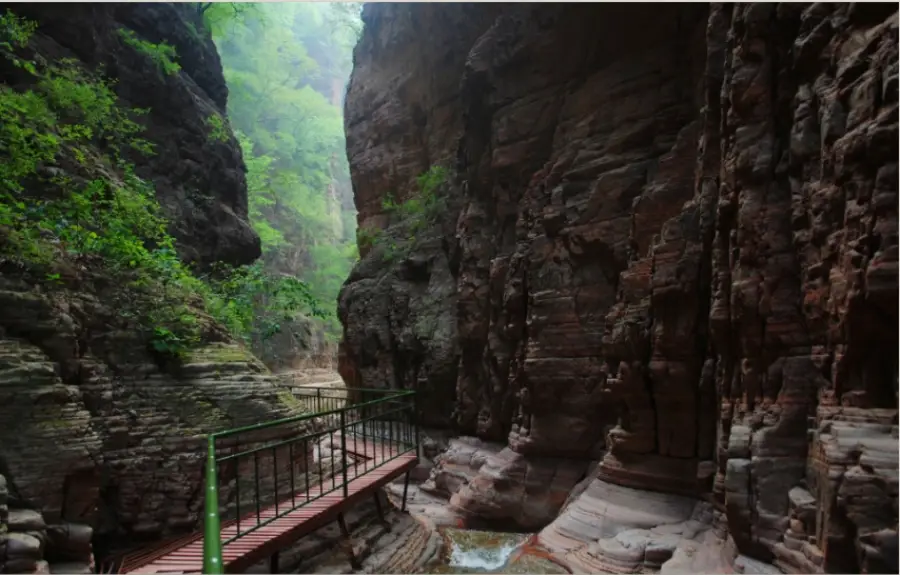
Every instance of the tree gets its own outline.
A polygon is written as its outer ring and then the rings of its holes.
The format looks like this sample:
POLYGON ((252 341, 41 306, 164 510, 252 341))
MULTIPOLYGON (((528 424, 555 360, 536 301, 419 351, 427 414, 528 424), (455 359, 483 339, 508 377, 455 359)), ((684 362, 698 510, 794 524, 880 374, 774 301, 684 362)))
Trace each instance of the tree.
POLYGON ((359 15, 361 4, 321 4, 313 3, 257 4, 249 11, 244 4, 197 4, 220 50, 229 90, 228 116, 241 141, 247 166, 251 222, 263 241, 263 264, 269 272, 295 276, 308 283, 313 296, 332 312, 324 327, 333 339, 340 333, 335 311, 338 292, 356 258, 355 239, 355 214, 344 206, 352 206, 342 118, 343 94, 352 65, 352 49, 361 26, 359 15))

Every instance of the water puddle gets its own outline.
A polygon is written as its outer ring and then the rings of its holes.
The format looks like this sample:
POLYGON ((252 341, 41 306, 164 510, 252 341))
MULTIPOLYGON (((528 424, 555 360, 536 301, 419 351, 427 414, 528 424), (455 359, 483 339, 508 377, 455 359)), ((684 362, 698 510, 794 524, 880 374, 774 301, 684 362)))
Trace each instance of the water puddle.
POLYGON ((525 551, 531 535, 520 533, 505 533, 447 528, 442 528, 441 532, 445 539, 448 549, 446 555, 442 561, 427 567, 426 574, 447 574, 451 573, 544 574, 552 575, 568 573, 565 569, 550 560, 525 551))

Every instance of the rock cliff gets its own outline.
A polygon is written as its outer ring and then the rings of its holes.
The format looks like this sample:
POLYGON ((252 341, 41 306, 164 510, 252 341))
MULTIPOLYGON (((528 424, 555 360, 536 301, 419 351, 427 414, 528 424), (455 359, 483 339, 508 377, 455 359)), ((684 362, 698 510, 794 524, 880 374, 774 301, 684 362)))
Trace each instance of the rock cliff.
MULTIPOLYGON (((40 559, 85 562, 90 554, 93 527, 95 543, 129 542, 196 525, 202 501, 203 436, 211 430, 277 417, 292 412, 285 392, 273 384, 264 366, 214 325, 208 328, 201 346, 190 353, 177 373, 160 367, 120 307, 123 286, 109 281, 89 257, 67 268, 57 283, 0 260, 0 572, 29 572, 42 569, 40 559)), ((63 59, 114 80, 116 95, 123 106, 148 109, 142 127, 156 154, 129 157, 139 178, 152 182, 184 261, 201 265, 219 262, 238 264, 253 261, 260 253, 259 239, 247 223, 247 191, 241 151, 231 132, 211 139, 209 117, 225 113, 227 91, 216 50, 194 9, 178 4, 17 4, 1 7, 38 24, 26 50, 35 57, 52 63, 63 59), (180 71, 162 74, 155 62, 128 40, 121 30, 153 45, 165 42, 176 49, 180 71)), ((24 72, 4 61, 0 69, 4 89, 21 90, 28 86, 24 72)), ((102 158, 106 151, 98 147, 90 153, 102 158)), ((38 186, 27 192, 41 194, 38 186)))
POLYGON ((570 567, 622 571, 674 562, 693 570, 761 559, 789 572, 894 572, 897 565, 898 216, 897 139, 898 23, 896 5, 861 4, 561 5, 378 5, 367 5, 346 104, 348 151, 361 229, 362 258, 345 285, 339 304, 344 330, 339 367, 346 381, 369 387, 415 387, 422 390, 425 421, 500 444, 455 492, 450 502, 461 514, 544 529, 542 543, 567 557, 570 567), (452 170, 440 193, 447 207, 399 251, 392 249, 408 231, 390 209, 393 199, 416 200, 416 177, 438 163, 452 170), (710 536, 723 556, 703 563, 687 548, 710 536))

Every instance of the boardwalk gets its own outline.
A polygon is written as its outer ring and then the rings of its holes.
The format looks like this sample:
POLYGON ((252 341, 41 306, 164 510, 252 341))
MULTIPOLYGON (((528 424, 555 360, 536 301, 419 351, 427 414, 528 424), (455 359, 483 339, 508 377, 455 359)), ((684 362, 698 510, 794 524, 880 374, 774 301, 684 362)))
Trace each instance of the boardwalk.
MULTIPOLYGON (((232 521, 222 525, 221 536, 223 544, 222 559, 226 572, 238 573, 268 558, 276 557, 271 566, 277 570, 277 553, 305 535, 335 520, 343 522, 342 512, 348 507, 374 494, 377 489, 413 468, 417 460, 415 453, 398 454, 393 444, 376 440, 347 437, 346 441, 347 451, 363 461, 348 465, 347 497, 342 489, 334 490, 329 479, 312 488, 308 495, 306 488, 293 494, 295 502, 308 501, 287 514, 283 511, 293 499, 288 493, 280 504, 282 516, 229 542, 238 532, 237 522, 232 521)), ((152 549, 126 556, 119 568, 119 573, 198 573, 203 571, 203 536, 198 533, 152 549)), ((270 519, 278 515, 274 504, 259 513, 262 520, 270 519)), ((258 521, 255 510, 242 517, 241 523, 245 525, 258 521)))

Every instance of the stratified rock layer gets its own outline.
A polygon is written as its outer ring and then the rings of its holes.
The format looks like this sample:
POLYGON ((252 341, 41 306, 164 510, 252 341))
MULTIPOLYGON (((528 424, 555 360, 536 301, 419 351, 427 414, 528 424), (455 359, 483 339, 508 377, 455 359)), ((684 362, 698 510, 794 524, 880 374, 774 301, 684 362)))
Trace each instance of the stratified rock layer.
MULTIPOLYGON (((349 149, 360 222, 376 227, 387 222, 380 201, 398 189, 408 198, 416 172, 453 157, 456 176, 444 191, 452 208, 409 254, 387 261, 375 250, 366 253, 343 289, 340 305, 345 330, 340 371, 359 385, 417 387, 426 392, 425 415, 432 425, 449 418, 460 432, 508 444, 507 465, 485 465, 452 496, 463 514, 527 521, 508 492, 554 502, 552 476, 531 483, 527 470, 544 457, 599 460, 592 477, 606 485, 707 499, 713 531, 684 529, 683 543, 671 547, 673 565, 700 569, 726 559, 754 570, 753 557, 792 571, 895 572, 897 563, 897 222, 898 28, 896 5, 848 4, 579 5, 547 4, 497 7, 369 6, 346 106, 349 149), (712 536, 722 548, 700 558, 689 547, 712 536), (376 98, 362 98, 373 85, 385 90, 376 98)), ((578 543, 620 567, 657 564, 636 552, 648 536, 635 532, 610 543, 604 535, 578 543)), ((556 521, 592 504, 590 487, 556 521)))
MULTIPOLYGON (((363 235, 389 223, 381 205, 389 193, 395 202, 406 200, 416 192, 415 178, 435 165, 452 163, 463 127, 459 98, 459 82, 469 45, 489 26, 497 7, 470 4, 452 5, 435 3, 412 10, 401 4, 369 5, 363 10, 370 33, 363 34, 354 53, 355 69, 379 68, 378 75, 352 75, 348 88, 345 121, 348 153, 360 231, 363 235), (420 33, 427 43, 415 41, 420 33), (440 61, 441 74, 433 67, 440 61)), ((349 386, 428 387, 423 399, 430 426, 447 425, 451 423, 458 364, 457 324, 455 319, 457 250, 454 242, 448 240, 454 234, 460 201, 452 197, 434 228, 417 232, 415 256, 386 267, 383 250, 371 250, 361 242, 362 261, 354 269, 339 299, 339 315, 343 324, 356 326, 346 332, 339 354, 339 371, 349 386)))
MULTIPOLYGON (((69 564, 90 558, 91 544, 120 538, 132 545, 140 539, 195 526, 203 503, 202 482, 206 434, 214 430, 286 416, 294 409, 289 392, 276 385, 261 364, 204 316, 204 345, 193 351, 177 370, 160 368, 139 329, 117 306, 124 288, 98 273, 90 258, 82 258, 59 284, 32 277, 3 261, 0 273, 0 468, 12 510, 33 510, 48 527, 15 531, 0 554, 0 572, 43 571, 46 560, 69 564), (34 533, 41 533, 35 556, 34 533)), ((39 24, 28 48, 50 62, 69 57, 88 70, 102 73, 114 83, 122 106, 147 108, 144 136, 154 144, 155 155, 130 158, 139 176, 153 183, 159 199, 170 217, 182 259, 199 265, 221 260, 233 264, 249 262, 259 255, 259 240, 247 222, 247 191, 240 147, 231 135, 224 142, 210 137, 210 117, 225 114, 227 91, 215 47, 195 8, 182 4, 122 4, 65 5, 15 4, 8 9, 39 24), (177 49, 179 72, 165 75, 151 56, 125 43, 120 31, 126 29, 150 43, 166 42, 177 49)), ((22 70, 0 66, 0 82, 17 89, 26 86, 22 70)))

